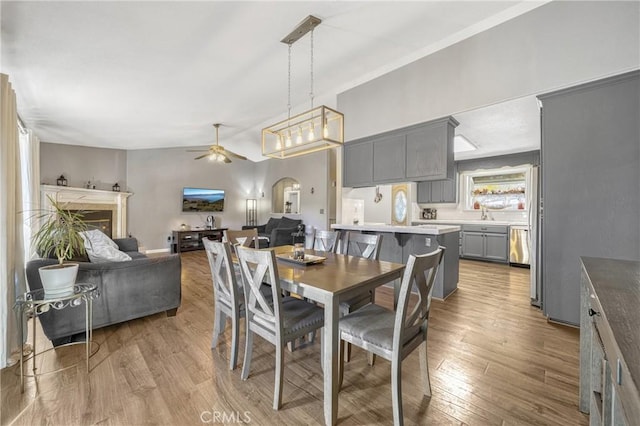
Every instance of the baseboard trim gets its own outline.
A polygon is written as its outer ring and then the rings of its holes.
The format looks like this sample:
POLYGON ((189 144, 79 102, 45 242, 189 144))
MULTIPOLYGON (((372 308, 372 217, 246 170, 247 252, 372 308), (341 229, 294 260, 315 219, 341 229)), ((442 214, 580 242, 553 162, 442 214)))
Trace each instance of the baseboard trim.
POLYGON ((162 249, 149 249, 144 251, 145 254, 163 253, 167 253, 171 251, 170 250, 169 248, 164 248, 162 249))

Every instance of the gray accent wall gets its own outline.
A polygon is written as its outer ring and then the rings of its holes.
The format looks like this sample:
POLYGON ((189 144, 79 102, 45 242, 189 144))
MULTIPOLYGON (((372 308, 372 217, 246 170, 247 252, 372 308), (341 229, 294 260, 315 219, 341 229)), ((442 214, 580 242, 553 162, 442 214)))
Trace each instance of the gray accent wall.
POLYGON ((170 247, 166 238, 183 223, 194 229, 206 227, 206 213, 182 213, 181 208, 182 188, 187 186, 222 189, 226 191, 225 209, 224 213, 214 214, 217 226, 238 229, 246 222, 246 198, 256 198, 258 203, 258 224, 265 224, 271 215, 271 186, 282 177, 293 177, 301 183, 301 217, 306 225, 326 230, 329 223, 329 207, 328 198, 335 189, 330 183, 329 178, 332 174, 330 163, 332 154, 326 151, 284 160, 271 159, 257 163, 235 160, 229 164, 215 164, 204 159, 194 160, 195 154, 184 149, 120 150, 41 143, 41 174, 43 183, 54 184, 57 177, 63 172, 71 187, 84 187, 88 179, 95 180, 97 189, 110 190, 115 181, 119 182, 122 191, 128 191, 133 194, 128 200, 128 233, 137 238, 141 247, 147 250, 166 250, 170 247))
POLYGON ((119 149, 98 148, 70 145, 47 143, 42 142, 40 146, 41 166, 40 165, 41 183, 55 185, 58 177, 63 174, 68 181, 68 186, 84 188, 89 180, 96 184, 96 189, 105 190, 111 190, 114 183, 118 182, 122 192, 127 190, 127 151, 119 149))
POLYGON ((528 95, 533 95, 636 69, 640 66, 639 2, 581 2, 553 1, 513 19, 338 95, 337 108, 345 114, 345 140, 352 140, 528 95))

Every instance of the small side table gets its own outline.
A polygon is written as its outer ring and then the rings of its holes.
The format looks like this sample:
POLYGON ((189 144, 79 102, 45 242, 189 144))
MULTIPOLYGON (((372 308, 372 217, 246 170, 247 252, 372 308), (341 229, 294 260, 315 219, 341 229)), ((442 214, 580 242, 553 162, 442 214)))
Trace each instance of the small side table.
MULTIPOLYGON (((32 355, 33 375, 37 376, 36 369, 36 317, 48 311, 52 308, 58 310, 79 306, 84 300, 85 306, 85 328, 86 364, 87 372, 89 372, 89 359, 91 355, 92 327, 92 300, 99 296, 99 292, 94 284, 84 283, 77 283, 73 289, 73 293, 65 296, 49 297, 46 296, 43 289, 33 290, 17 297, 15 307, 19 315, 19 330, 20 342, 24 341, 24 318, 28 319, 33 318, 32 339, 32 355)), ((22 349, 20 352, 20 370, 21 392, 24 392, 24 377, 23 364, 25 360, 22 349)))

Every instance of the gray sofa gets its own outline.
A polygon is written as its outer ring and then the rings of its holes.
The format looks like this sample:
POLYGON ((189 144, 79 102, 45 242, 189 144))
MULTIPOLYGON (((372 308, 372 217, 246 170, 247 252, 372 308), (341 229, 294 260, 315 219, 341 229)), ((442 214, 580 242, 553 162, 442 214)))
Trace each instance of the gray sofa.
MULTIPOLYGON (((292 234, 298 231, 298 226, 301 225, 301 230, 305 232, 305 226, 302 222, 302 220, 289 218, 284 216, 280 218, 270 218, 266 224, 257 226, 242 226, 242 229, 248 229, 257 228, 259 236, 268 237, 269 241, 268 247, 273 247, 292 244, 293 239, 292 234)), ((259 247, 263 247, 262 242, 259 247)))
MULTIPOLYGON (((95 329, 165 311, 170 315, 175 315, 181 302, 181 262, 179 254, 175 254, 150 258, 139 252, 136 238, 113 239, 118 245, 120 250, 126 252, 132 257, 132 261, 103 263, 93 263, 80 261, 77 282, 94 283, 98 288, 100 296, 93 301, 93 329, 95 329)), ((85 331, 85 308, 81 307, 68 307, 59 311, 52 309, 39 316, 43 330, 47 338, 57 345, 70 342, 77 335, 85 331)), ((26 268, 27 280, 31 290, 43 288, 37 268, 55 263, 56 259, 37 259, 28 262, 26 268)))

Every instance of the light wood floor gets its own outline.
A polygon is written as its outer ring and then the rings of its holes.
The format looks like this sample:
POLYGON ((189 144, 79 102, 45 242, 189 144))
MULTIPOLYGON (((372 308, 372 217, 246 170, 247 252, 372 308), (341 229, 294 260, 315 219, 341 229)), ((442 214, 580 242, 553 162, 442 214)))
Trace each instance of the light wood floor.
MULTIPOLYGON (((183 300, 176 318, 160 314, 95 331, 94 337, 101 345, 99 352, 91 359, 92 371, 88 376, 82 365, 27 381, 25 394, 20 393, 16 366, 4 369, 1 376, 2 406, 0 424, 102 424, 109 425, 230 423, 238 419, 258 425, 283 424, 321 424, 323 420, 322 374, 319 361, 319 342, 286 355, 284 378, 283 407, 277 412, 272 410, 274 347, 256 337, 251 375, 246 382, 240 381, 240 370, 228 371, 229 331, 217 349, 210 349, 213 315, 212 286, 204 252, 183 253, 183 300)), ((578 411, 579 332, 575 329, 548 323, 539 310, 529 305, 528 270, 481 262, 461 261, 459 290, 445 301, 433 301, 429 328, 428 355, 433 394, 431 398, 422 397, 419 390, 418 350, 403 363, 403 390, 405 423, 410 424, 445 424, 496 425, 507 424, 586 425, 589 419, 578 411)), ((373 369, 367 365, 365 353, 354 347, 352 361, 346 366, 344 383, 339 400, 339 424, 392 424, 389 362, 379 359, 373 369)), ((70 365, 83 358, 83 345, 49 351, 41 368, 70 365)), ((377 303, 391 304, 392 292, 388 289, 379 289, 377 303)))

